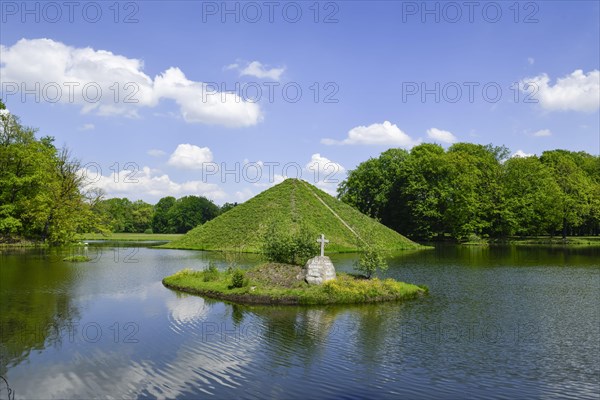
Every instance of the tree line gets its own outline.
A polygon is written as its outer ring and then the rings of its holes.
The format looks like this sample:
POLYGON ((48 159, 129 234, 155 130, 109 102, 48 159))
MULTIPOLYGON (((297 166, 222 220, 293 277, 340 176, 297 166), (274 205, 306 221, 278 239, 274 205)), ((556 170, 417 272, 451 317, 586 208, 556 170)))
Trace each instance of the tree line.
POLYGON ((205 197, 190 195, 177 199, 171 196, 161 198, 155 206, 141 200, 131 201, 126 198, 113 198, 100 201, 94 209, 103 223, 111 232, 140 233, 185 233, 197 226, 205 223, 237 205, 237 203, 225 203, 221 208, 205 197))
POLYGON ((237 203, 227 203, 221 207, 202 196, 187 196, 177 199, 173 197, 163 197, 155 206, 140 200, 133 202, 126 198, 103 199, 105 195, 100 189, 89 186, 81 173, 82 165, 66 148, 57 148, 51 136, 36 138, 36 130, 22 125, 18 117, 9 112, 0 100, 0 242, 16 242, 24 240, 39 241, 55 245, 67 243, 73 240, 77 233, 99 232, 166 233, 183 233, 214 218, 237 205, 237 203))
POLYGON ((414 239, 437 240, 451 239, 461 241, 485 238, 501 238, 511 236, 563 235, 598 235, 600 231, 600 157, 583 152, 560 150, 545 151, 539 156, 509 157, 510 150, 503 146, 483 145, 468 143, 456 143, 446 150, 439 145, 426 143, 414 147, 409 151, 401 149, 390 149, 358 165, 339 186, 337 195, 340 199, 402 234, 414 239))

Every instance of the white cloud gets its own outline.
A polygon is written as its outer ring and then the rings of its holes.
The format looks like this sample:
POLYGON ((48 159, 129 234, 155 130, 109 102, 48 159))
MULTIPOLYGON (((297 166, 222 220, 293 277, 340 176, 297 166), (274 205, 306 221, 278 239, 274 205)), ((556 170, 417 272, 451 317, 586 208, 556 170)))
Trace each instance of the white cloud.
POLYGON ((454 143, 458 141, 458 140, 455 135, 448 131, 442 130, 436 128, 432 128, 427 130, 427 134, 429 138, 443 143, 454 143))
POLYGON ((514 153, 511 157, 517 157, 522 158, 531 157, 535 155, 536 154, 528 153, 523 152, 525 151, 519 150, 518 151, 514 153))
POLYGON ((132 199, 144 199, 148 201, 156 201, 161 198, 167 196, 172 196, 179 197, 187 195, 199 195, 204 196, 212 200, 221 200, 227 197, 225 192, 217 185, 204 182, 199 180, 180 182, 174 182, 167 174, 161 174, 157 171, 153 170, 146 166, 132 174, 129 170, 115 176, 112 174, 106 176, 98 174, 98 171, 94 169, 84 169, 79 172, 85 176, 84 180, 89 186, 101 188, 107 193, 107 197, 126 197, 132 199))
POLYGON ((252 61, 244 67, 237 63, 231 64, 224 68, 227 69, 238 69, 240 72, 240 76, 252 76, 261 79, 271 79, 276 81, 280 80, 281 76, 285 71, 285 67, 279 68, 269 68, 265 65, 258 61, 252 61))
POLYGON ((386 145, 410 148, 419 143, 421 141, 416 141, 412 139, 395 125, 390 123, 388 120, 383 123, 377 123, 367 126, 358 126, 349 130, 347 138, 341 141, 327 138, 321 140, 321 143, 328 145, 386 145))
POLYGON ((84 131, 93 130, 95 129, 95 125, 90 123, 87 123, 77 129, 81 130, 79 131, 84 131))
POLYGON ((322 156, 318 153, 316 153, 311 156, 311 160, 306 164, 305 168, 306 170, 319 175, 333 175, 344 172, 345 168, 340 164, 332 161, 327 158, 322 156))
POLYGON ((147 154, 153 157, 161 157, 167 154, 166 153, 166 152, 162 150, 158 149, 151 149, 147 151, 147 154))
MULTIPOLYGON (((83 113, 93 112, 99 115, 123 115, 135 118, 142 107, 156 107, 161 99, 173 99, 180 107, 180 111, 186 122, 224 125, 234 127, 254 125, 262 120, 262 113, 258 104, 244 101, 235 93, 220 93, 205 83, 188 80, 179 68, 171 68, 153 79, 143 72, 143 61, 115 54, 109 51, 72 47, 50 39, 21 39, 11 47, 0 46, 2 61, 0 68, 5 94, 15 92, 14 96, 20 96, 21 89, 34 90, 39 93, 39 101, 80 105, 83 113)), ((30 98, 34 101, 34 95, 26 95, 30 98)))
POLYGON ((211 150, 207 147, 200 147, 190 144, 179 144, 175 150, 171 155, 169 159, 168 164, 175 167, 185 169, 202 169, 206 163, 212 163, 213 157, 211 150))
MULTIPOLYGON (((21 39, 11 47, 1 47, 2 63, 0 70, 4 85, 14 82, 28 90, 33 90, 39 94, 40 101, 69 103, 81 105, 84 113, 93 111, 101 115, 111 115, 118 114, 135 116, 139 106, 155 106, 157 101, 152 88, 152 79, 142 71, 143 61, 136 59, 131 59, 102 50, 97 51, 91 48, 75 48, 50 39, 21 39), (125 102, 136 99, 138 102, 125 102)), ((32 94, 26 98, 35 99, 32 94)))
POLYGON ((533 133, 533 136, 538 137, 542 137, 551 136, 552 134, 552 132, 548 129, 541 129, 543 130, 539 130, 533 133))
POLYGON ((522 91, 529 94, 534 98, 538 100, 542 108, 552 111, 565 111, 570 110, 574 111, 591 112, 598 110, 600 107, 600 70, 595 70, 591 71, 586 74, 581 70, 576 70, 572 73, 562 78, 558 78, 554 86, 550 85, 550 79, 546 73, 535 77, 525 79, 520 82, 520 87, 522 91), (525 88, 527 84, 533 86, 525 88))
POLYGON ((184 297, 180 296, 178 297, 169 297, 166 302, 166 305, 173 320, 181 324, 189 323, 189 322, 200 319, 206 316, 210 310, 210 308, 205 302, 203 298, 196 296, 186 296, 184 297))
POLYGON ((311 156, 311 160, 305 165, 305 169, 307 172, 306 180, 311 184, 315 185, 330 194, 335 195, 338 185, 345 177, 345 168, 340 164, 332 161, 327 158, 322 156, 318 153, 316 153, 311 156))
POLYGON ((205 83, 188 80, 183 72, 178 68, 170 68, 154 80, 155 90, 158 96, 173 99, 180 107, 183 118, 186 122, 222 125, 230 127, 239 127, 255 125, 263 119, 259 104, 245 101, 237 94, 230 92, 219 92, 205 83))

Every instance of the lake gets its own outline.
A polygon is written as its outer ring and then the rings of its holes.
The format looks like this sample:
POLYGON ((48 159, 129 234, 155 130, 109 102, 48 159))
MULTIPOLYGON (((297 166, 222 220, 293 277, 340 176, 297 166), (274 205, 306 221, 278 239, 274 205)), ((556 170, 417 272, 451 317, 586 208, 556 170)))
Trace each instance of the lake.
MULTIPOLYGON (((228 256, 218 253, 157 249, 141 243, 91 243, 87 249, 7 250, 0 251, 1 356, 0 371, 17 399, 24 398, 329 398, 578 398, 599 399, 600 391, 600 248, 439 246, 432 250, 404 252, 389 258, 390 269, 383 275, 430 287, 430 296, 410 302, 355 306, 299 307, 240 306, 177 293, 163 287, 160 279, 183 268, 205 268, 212 259, 222 269, 234 261, 247 268, 261 261, 256 255, 228 256), (64 256, 87 253, 93 260, 88 263, 63 263, 64 256)), ((338 271, 351 271, 355 255, 331 255, 338 271)), ((6 385, 0 379, 0 398, 7 398, 6 385)))

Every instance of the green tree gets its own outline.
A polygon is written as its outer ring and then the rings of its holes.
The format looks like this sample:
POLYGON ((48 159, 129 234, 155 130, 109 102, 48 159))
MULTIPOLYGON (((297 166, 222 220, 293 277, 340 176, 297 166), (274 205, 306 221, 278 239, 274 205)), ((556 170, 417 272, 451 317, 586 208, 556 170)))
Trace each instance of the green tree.
POLYGON ((347 203, 353 206, 365 214, 385 222, 386 218, 391 214, 390 197, 396 181, 405 161, 408 156, 408 151, 400 149, 389 149, 381 154, 379 158, 372 158, 360 164, 355 170, 349 171, 347 179, 342 182, 338 189, 338 198, 347 203))
POLYGON ((175 233, 176 229, 174 225, 170 223, 169 216, 169 212, 171 208, 175 205, 176 201, 175 197, 168 196, 160 199, 159 201, 155 206, 154 214, 152 220, 152 228, 154 233, 175 233))
POLYGON ((152 223, 154 212, 154 206, 145 202, 141 200, 138 200, 132 203, 132 214, 131 216, 132 220, 133 232, 139 233, 143 233, 149 230, 152 230, 152 223))
POLYGON ((218 216, 219 212, 219 207, 209 200, 201 196, 186 196, 177 200, 167 213, 167 217, 169 221, 175 228, 175 233, 185 233, 194 228, 218 216))
POLYGON ((538 157, 532 156, 524 158, 515 157, 505 161, 504 168, 503 189, 506 200, 508 229, 510 235, 540 235, 554 232, 561 223, 559 204, 560 189, 553 176, 549 167, 540 162, 538 157))
POLYGON ((97 221, 93 216, 91 208, 97 198, 93 196, 95 192, 86 186, 79 161, 73 158, 67 149, 57 149, 53 144, 53 137, 35 138, 35 130, 22 126, 18 118, 7 111, 5 105, 0 101, 0 237, 4 240, 17 240, 21 238, 39 240, 53 244, 61 244, 72 240, 75 233, 86 227, 92 228, 97 221))
POLYGON ((444 221, 444 214, 447 207, 448 195, 448 168, 445 161, 445 153, 443 148, 436 144, 421 144, 413 148, 397 183, 392 202, 396 207, 405 209, 404 222, 397 225, 407 236, 429 239, 441 235, 445 232, 444 221))
POLYGON ((130 233, 135 232, 132 213, 133 211, 133 204, 128 198, 112 198, 103 201, 103 206, 104 212, 109 223, 110 228, 112 232, 125 232, 130 233))
POLYGON ((295 265, 303 265, 311 258, 318 254, 319 247, 316 241, 317 234, 302 226, 296 231, 291 232, 284 228, 279 226, 276 222, 272 222, 267 228, 263 236, 262 254, 270 261, 295 265))
POLYGON ((556 182, 560 188, 559 195, 559 206, 561 210, 560 214, 562 219, 562 237, 565 238, 569 234, 569 230, 581 226, 587 218, 592 217, 593 210, 597 201, 594 188, 594 182, 585 172, 580 164, 581 160, 576 154, 565 150, 555 150, 542 152, 541 161, 551 169, 556 182))
POLYGON ((370 280, 372 276, 377 270, 385 271, 388 269, 388 265, 385 259, 379 250, 372 246, 366 246, 362 251, 358 260, 355 265, 356 269, 361 272, 370 280))
POLYGON ((232 209, 238 205, 238 203, 237 202, 231 203, 227 202, 220 207, 220 213, 218 214, 222 214, 232 209))

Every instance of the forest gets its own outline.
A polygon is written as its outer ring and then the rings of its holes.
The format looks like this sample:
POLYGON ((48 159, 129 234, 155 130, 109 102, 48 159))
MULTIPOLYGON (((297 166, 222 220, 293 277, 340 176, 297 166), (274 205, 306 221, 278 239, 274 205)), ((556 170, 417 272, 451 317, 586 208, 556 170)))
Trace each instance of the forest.
POLYGON ((414 239, 468 241, 515 236, 559 235, 563 236, 598 235, 600 231, 600 157, 581 152, 562 150, 544 151, 540 156, 510 157, 510 150, 503 146, 457 143, 446 149, 437 144, 424 143, 414 147, 409 151, 401 149, 390 149, 358 165, 339 186, 337 195, 340 199, 402 234, 414 239))

